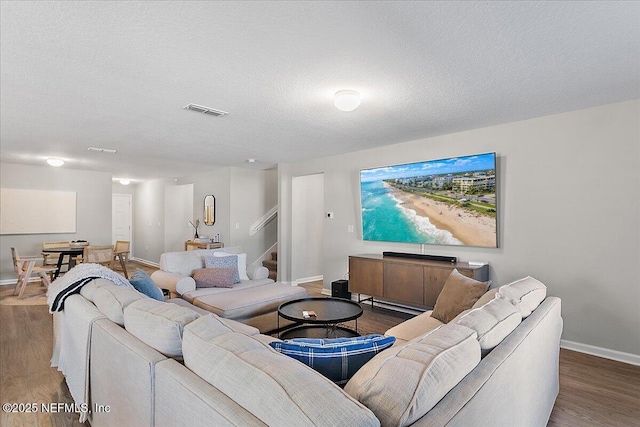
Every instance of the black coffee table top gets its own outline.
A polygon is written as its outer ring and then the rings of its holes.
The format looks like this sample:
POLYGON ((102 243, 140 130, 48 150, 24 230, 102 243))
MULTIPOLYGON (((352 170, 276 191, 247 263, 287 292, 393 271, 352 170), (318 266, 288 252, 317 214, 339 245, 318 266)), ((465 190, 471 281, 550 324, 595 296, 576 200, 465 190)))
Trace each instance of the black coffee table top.
POLYGON ((288 320, 313 324, 335 324, 356 319, 363 314, 363 310, 360 304, 356 302, 344 299, 321 297, 312 297, 287 302, 280 305, 278 309, 279 315, 288 320), (303 318, 303 311, 315 311, 317 317, 303 318))

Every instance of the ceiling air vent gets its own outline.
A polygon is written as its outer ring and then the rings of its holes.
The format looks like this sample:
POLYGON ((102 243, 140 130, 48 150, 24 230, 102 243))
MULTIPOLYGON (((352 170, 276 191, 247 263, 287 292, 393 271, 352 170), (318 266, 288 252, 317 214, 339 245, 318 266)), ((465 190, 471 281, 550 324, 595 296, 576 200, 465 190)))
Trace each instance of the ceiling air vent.
POLYGON ((89 146, 88 151, 92 151, 106 153, 112 154, 116 153, 116 151, 115 149, 111 149, 94 147, 90 147, 89 146))
POLYGON ((207 107, 194 104, 189 104, 182 108, 194 111, 213 116, 218 117, 224 116, 230 114, 227 112, 223 111, 214 109, 207 107))

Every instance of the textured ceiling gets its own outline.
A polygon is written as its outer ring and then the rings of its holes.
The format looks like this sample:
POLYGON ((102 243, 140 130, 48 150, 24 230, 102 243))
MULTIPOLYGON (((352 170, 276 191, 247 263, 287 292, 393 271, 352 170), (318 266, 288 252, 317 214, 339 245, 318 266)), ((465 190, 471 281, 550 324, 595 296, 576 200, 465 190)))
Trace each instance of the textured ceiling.
POLYGON ((179 176, 210 169, 214 165, 247 165, 246 158, 257 158, 256 168, 297 161, 632 99, 640 97, 640 2, 111 2, 1 2, 0 95, 1 161, 41 164, 46 156, 64 157, 69 168, 97 170, 139 179, 179 176), (361 107, 347 114, 332 106, 332 94, 341 89, 357 89, 363 94, 361 107), (216 118, 181 109, 190 102, 230 112, 226 117, 216 118), (87 152, 89 146, 118 149, 115 155, 87 152))

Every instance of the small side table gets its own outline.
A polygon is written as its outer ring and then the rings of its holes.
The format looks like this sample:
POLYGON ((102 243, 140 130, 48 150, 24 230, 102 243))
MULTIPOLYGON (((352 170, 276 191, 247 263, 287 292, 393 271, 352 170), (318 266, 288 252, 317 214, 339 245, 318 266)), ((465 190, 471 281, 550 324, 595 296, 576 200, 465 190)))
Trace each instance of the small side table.
POLYGON ((224 247, 224 244, 220 242, 212 243, 202 242, 190 240, 186 240, 184 245, 185 251, 187 251, 197 249, 215 249, 224 247))

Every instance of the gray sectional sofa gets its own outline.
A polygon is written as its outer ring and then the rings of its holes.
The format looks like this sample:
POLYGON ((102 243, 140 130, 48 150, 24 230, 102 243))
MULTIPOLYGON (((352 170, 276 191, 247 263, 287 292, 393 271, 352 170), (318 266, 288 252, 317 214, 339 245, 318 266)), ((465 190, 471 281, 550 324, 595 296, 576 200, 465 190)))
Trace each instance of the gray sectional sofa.
MULTIPOLYGON (((525 301, 506 292, 497 296, 492 289, 474 307, 447 324, 438 323, 426 312, 391 329, 386 334, 398 334, 396 344, 373 357, 342 389, 302 363, 274 351, 267 343, 277 339, 260 333, 256 328, 214 315, 181 299, 166 302, 152 301, 133 289, 119 287, 102 278, 85 285, 80 294, 68 298, 63 312, 54 314, 55 343, 87 350, 86 403, 90 405, 109 405, 109 412, 95 411, 87 415, 92 426, 333 426, 545 426, 558 393, 558 368, 559 342, 562 329, 561 304, 558 298, 539 295, 536 301, 525 301)), ((69 387, 78 390, 80 383, 68 361, 64 363, 69 387)), ((528 278, 515 283, 523 286, 525 299, 537 284, 528 278)), ((58 362, 55 353, 76 356, 77 351, 54 350, 54 363, 58 362)))

